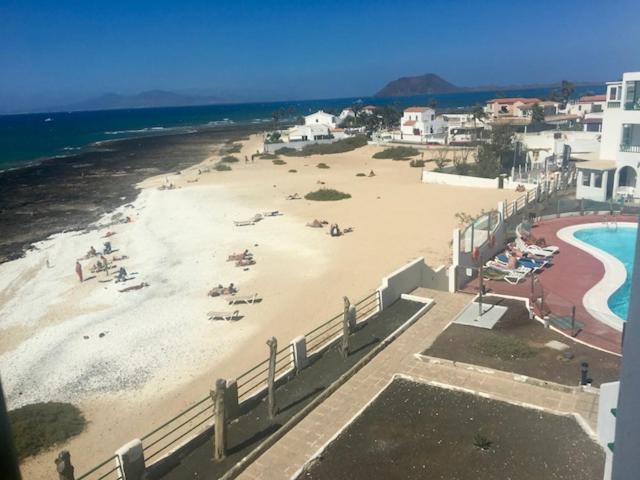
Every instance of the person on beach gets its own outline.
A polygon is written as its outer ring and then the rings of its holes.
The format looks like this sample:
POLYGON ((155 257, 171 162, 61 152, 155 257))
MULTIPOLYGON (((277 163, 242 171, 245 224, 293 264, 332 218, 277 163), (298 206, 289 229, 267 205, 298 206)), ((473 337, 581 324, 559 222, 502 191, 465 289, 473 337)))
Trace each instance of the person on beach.
POLYGON ((369 174, 369 177, 373 177, 376 176, 376 175, 372 169, 369 174))
POLYGON ((82 283, 83 281, 83 276, 82 267, 79 261, 76 261, 75 270, 80 282, 82 283))
POLYGON ((322 228, 323 226, 322 222, 316 219, 314 219, 313 222, 307 223, 307 226, 313 228, 322 228))
POLYGON ((97 252, 93 246, 91 246, 86 256, 88 258, 97 256, 97 252))
POLYGON ((248 157, 249 156, 245 155, 245 164, 248 164, 249 162, 248 157))
POLYGON ((115 281, 116 283, 123 282, 127 280, 127 272, 125 268, 124 267, 120 267, 119 272, 118 270, 117 276, 115 281))
POLYGON ((104 254, 108 254, 112 253, 112 249, 111 242, 107 241, 108 242, 104 242, 104 248, 103 252, 104 254))
POLYGON ((342 233, 338 225, 339 224, 334 224, 331 226, 330 233, 332 237, 337 237, 341 235, 342 233))

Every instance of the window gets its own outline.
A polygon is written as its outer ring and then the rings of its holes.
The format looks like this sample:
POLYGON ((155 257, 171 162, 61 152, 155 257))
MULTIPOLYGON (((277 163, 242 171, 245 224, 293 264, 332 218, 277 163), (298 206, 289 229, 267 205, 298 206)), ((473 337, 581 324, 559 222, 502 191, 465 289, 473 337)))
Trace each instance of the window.
POLYGON ((617 98, 617 94, 618 88, 616 87, 612 87, 610 90, 609 100, 616 100, 617 98))
POLYGON ((590 186, 590 171, 586 170, 583 170, 582 173, 582 185, 587 187, 590 186))
POLYGON ((603 175, 602 172, 595 172, 594 177, 595 175, 595 187, 598 188, 602 188, 602 179, 603 175))
POLYGON ((625 83, 626 89, 625 102, 624 106, 626 110, 640 110, 640 81, 627 81, 625 83))

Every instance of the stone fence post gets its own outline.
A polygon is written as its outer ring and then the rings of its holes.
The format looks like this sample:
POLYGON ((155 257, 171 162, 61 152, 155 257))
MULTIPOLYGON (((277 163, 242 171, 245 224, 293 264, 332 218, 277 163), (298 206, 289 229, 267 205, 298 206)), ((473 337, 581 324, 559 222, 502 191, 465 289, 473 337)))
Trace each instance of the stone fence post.
POLYGON ((141 480, 144 478, 146 469, 142 442, 138 439, 134 439, 120 448, 115 453, 116 459, 120 466, 123 480, 141 480))

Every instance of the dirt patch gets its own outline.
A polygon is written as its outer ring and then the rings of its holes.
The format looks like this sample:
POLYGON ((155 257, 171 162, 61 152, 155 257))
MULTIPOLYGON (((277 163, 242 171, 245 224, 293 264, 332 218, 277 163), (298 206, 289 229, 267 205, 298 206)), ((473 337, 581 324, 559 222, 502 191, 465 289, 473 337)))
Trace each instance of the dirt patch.
POLYGON ((581 362, 589 363, 589 374, 594 386, 619 379, 621 358, 578 343, 545 327, 540 322, 530 319, 524 302, 496 297, 486 297, 487 302, 508 307, 507 311, 496 325, 490 330, 470 326, 451 324, 423 354, 455 361, 462 362, 525 375, 536 378, 557 383, 574 386, 579 384, 581 373, 581 362), (563 351, 555 350, 544 345, 553 340, 566 344, 569 348, 563 351))
POLYGON ((298 479, 325 479, 348 478, 352 480, 381 478, 471 480, 484 479, 507 479, 530 480, 549 479, 580 480, 601 479, 604 466, 604 452, 580 427, 573 417, 555 415, 469 394, 397 379, 308 466, 298 479))

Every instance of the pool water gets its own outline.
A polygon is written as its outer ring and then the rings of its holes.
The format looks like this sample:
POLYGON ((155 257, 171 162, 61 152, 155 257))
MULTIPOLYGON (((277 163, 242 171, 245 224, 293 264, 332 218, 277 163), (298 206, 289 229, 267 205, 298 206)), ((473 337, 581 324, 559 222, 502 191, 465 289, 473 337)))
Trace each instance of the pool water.
POLYGON ((632 277, 637 230, 637 227, 619 227, 616 229, 603 227, 583 229, 575 232, 574 236, 578 239, 611 255, 620 261, 624 266, 627 274, 624 284, 620 286, 608 300, 609 308, 618 316, 626 321, 628 316, 630 290, 632 277))

